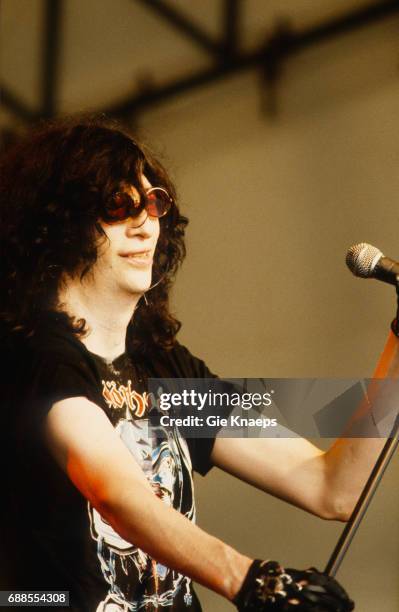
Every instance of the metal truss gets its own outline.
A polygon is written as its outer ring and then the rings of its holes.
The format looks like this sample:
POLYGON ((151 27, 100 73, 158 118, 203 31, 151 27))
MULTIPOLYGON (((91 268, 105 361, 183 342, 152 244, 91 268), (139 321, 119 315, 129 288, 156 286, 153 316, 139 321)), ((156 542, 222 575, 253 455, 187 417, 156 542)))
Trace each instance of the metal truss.
MULTIPOLYGON (((139 3, 154 13, 168 25, 209 55, 210 63, 206 68, 185 75, 160 86, 154 86, 149 83, 143 84, 132 94, 112 105, 97 109, 101 112, 126 120, 131 120, 147 109, 202 86, 217 82, 248 69, 258 69, 265 87, 273 92, 284 62, 296 53, 326 40, 376 22, 399 13, 399 0, 382 0, 351 11, 306 30, 295 30, 288 19, 278 22, 260 47, 251 52, 243 52, 240 47, 241 14, 242 0, 220 0, 223 4, 223 15, 220 35, 216 40, 182 12, 173 7, 167 0, 131 0, 139 3)), ((3 104, 18 119, 28 124, 43 118, 51 118, 57 114, 58 72, 62 42, 62 22, 65 0, 45 0, 45 12, 41 70, 41 99, 38 109, 33 109, 6 87, 1 87, 3 104)), ((268 109, 271 113, 274 109, 273 99, 271 96, 268 109)))

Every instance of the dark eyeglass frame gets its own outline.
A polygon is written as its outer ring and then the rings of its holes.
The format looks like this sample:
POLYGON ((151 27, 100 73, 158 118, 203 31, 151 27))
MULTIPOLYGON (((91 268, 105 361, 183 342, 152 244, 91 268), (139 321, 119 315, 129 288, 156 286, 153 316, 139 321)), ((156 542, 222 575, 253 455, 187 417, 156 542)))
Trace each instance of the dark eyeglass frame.
POLYGON ((145 192, 145 197, 139 200, 135 200, 128 192, 117 192, 113 194, 107 203, 101 216, 106 223, 110 224, 123 222, 130 217, 135 219, 145 209, 149 217, 156 218, 160 218, 166 215, 172 206, 173 200, 167 191, 161 187, 152 187, 145 192))

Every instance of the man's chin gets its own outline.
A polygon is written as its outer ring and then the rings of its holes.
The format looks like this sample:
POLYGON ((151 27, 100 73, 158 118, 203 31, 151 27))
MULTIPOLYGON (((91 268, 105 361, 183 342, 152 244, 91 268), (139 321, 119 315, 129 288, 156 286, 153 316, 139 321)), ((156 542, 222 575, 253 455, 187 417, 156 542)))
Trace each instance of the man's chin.
POLYGON ((140 297, 148 291, 151 287, 151 283, 149 280, 148 282, 138 283, 133 284, 126 287, 127 291, 133 296, 138 297, 140 297))

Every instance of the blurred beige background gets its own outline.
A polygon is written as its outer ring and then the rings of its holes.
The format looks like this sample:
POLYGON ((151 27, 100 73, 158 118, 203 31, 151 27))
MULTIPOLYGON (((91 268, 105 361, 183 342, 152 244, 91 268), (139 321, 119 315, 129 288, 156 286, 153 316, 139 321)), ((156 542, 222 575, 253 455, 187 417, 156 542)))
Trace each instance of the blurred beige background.
MULTIPOLYGON (((173 294, 174 309, 183 323, 180 340, 205 360, 214 372, 227 377, 344 377, 370 376, 384 345, 395 309, 395 292, 379 283, 354 279, 345 268, 344 256, 351 243, 369 241, 394 258, 399 258, 399 124, 399 20, 398 15, 322 43, 300 53, 286 62, 278 89, 278 116, 272 119, 260 113, 259 78, 254 70, 189 93, 140 115, 137 130, 162 156, 176 181, 183 209, 191 221, 188 232, 188 255, 173 294)), ((148 69, 157 83, 203 65, 204 55, 139 4, 125 0, 67 0, 57 102, 61 112, 105 107, 133 88, 133 81, 148 69)), ((196 477, 199 524, 249 555, 277 559, 291 566, 325 565, 343 525, 320 521, 214 470, 206 478, 196 477)), ((338 574, 362 612, 396 612, 399 608, 399 456, 395 457, 338 574)), ((38 0, 2 0, 3 81, 33 106, 37 105, 40 26, 43 4, 38 0)), ((253 47, 280 14, 289 14, 298 28, 328 17, 362 2, 319 3, 314 0, 269 2, 245 1, 243 47, 253 47)), ((216 0, 180 2, 172 3, 185 11, 215 35, 221 7, 216 0)), ((226 612, 234 607, 209 591, 199 588, 205 612, 226 612)), ((3 110, 0 118, 3 126, 20 124, 9 110, 3 110)))

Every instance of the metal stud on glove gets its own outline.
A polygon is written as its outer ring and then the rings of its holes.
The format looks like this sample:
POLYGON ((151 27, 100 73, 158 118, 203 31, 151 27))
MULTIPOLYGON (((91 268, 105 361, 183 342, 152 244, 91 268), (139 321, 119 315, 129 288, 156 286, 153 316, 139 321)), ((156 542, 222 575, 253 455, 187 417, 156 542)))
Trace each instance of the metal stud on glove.
POLYGON ((354 604, 349 598, 344 589, 332 578, 321 573, 314 568, 306 570, 285 569, 278 563, 274 561, 267 561, 255 560, 250 567, 241 589, 233 600, 239 612, 349 612, 354 609, 354 604))

